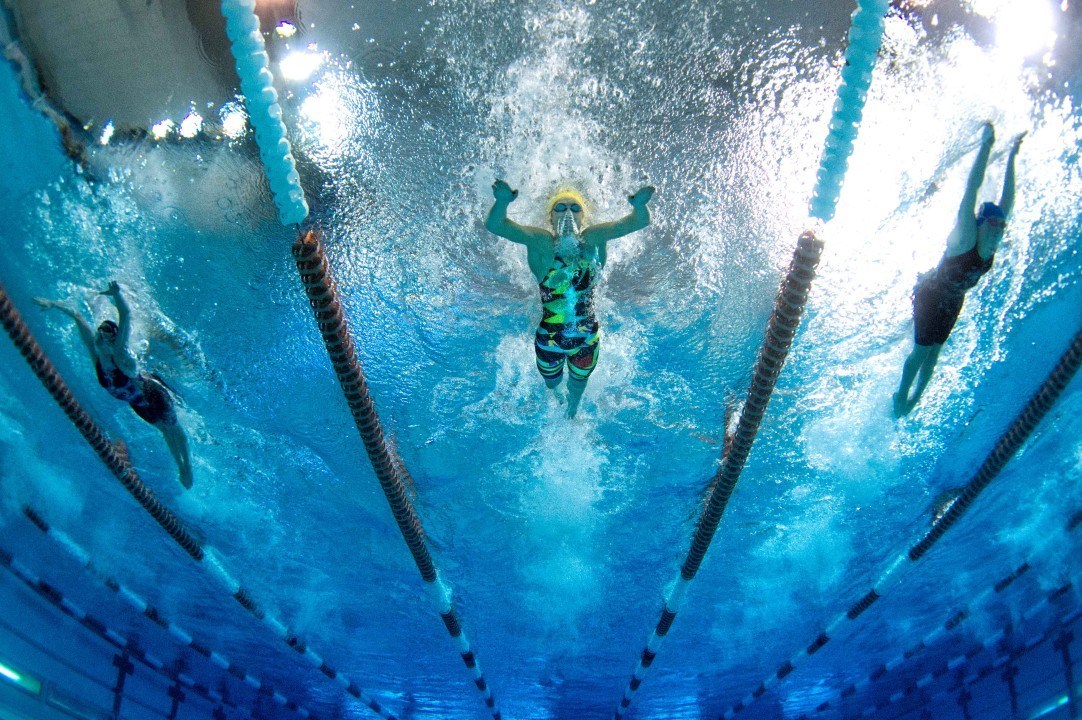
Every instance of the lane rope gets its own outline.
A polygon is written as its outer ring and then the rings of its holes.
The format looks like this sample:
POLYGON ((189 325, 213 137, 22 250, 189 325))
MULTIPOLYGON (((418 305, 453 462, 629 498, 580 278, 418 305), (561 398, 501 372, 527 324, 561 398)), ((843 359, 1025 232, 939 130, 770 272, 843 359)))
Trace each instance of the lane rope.
MULTIPOLYGON (((917 562, 965 512, 983 489, 997 476, 1006 464, 1022 446, 1065 389, 1082 364, 1082 330, 1079 330, 1055 366, 1008 428, 1000 437, 983 463, 948 510, 933 523, 927 533, 908 550, 898 555, 864 595, 846 610, 835 617, 811 644, 797 652, 772 675, 763 681, 755 691, 747 695, 724 713, 723 717, 728 720, 757 700, 779 681, 787 677, 800 662, 819 651, 836 633, 843 624, 856 620, 892 587, 900 582, 901 571, 917 562)), ((1067 527, 1077 527, 1079 514, 1075 513, 1067 527)))
POLYGON ((428 550, 422 526, 407 490, 413 483, 403 462, 389 448, 367 384, 338 295, 338 290, 318 234, 310 231, 297 239, 293 247, 293 254, 303 286, 329 357, 371 464, 404 540, 426 586, 432 601, 463 661, 473 676, 475 685, 494 720, 500 720, 502 715, 454 607, 452 589, 442 578, 428 550))
POLYGON ((302 718, 319 719, 306 708, 277 691, 272 685, 245 671, 227 658, 224 653, 213 649, 205 643, 196 640, 192 634, 169 619, 163 612, 137 593, 100 569, 92 560, 88 552, 67 534, 48 523, 40 512, 26 504, 23 508, 23 515, 40 531, 83 569, 87 571, 109 590, 116 594, 138 613, 142 614, 182 646, 190 649, 209 663, 252 688, 258 693, 267 696, 277 704, 302 718))
POLYGON ((144 485, 133 468, 122 443, 112 443, 79 403, 29 330, 4 288, 0 284, 0 322, 39 380, 117 479, 185 551, 237 602, 291 648, 327 677, 337 683, 350 695, 371 710, 387 720, 396 720, 395 716, 354 682, 331 666, 289 627, 265 611, 254 599, 251 593, 228 572, 214 550, 203 546, 185 529, 179 519, 159 502, 150 490, 144 485))
POLYGON ((282 110, 269 67, 269 61, 255 8, 255 0, 222 0, 221 10, 226 22, 226 31, 231 47, 249 121, 252 126, 266 176, 278 211, 281 225, 298 225, 307 218, 309 211, 282 115, 282 110))

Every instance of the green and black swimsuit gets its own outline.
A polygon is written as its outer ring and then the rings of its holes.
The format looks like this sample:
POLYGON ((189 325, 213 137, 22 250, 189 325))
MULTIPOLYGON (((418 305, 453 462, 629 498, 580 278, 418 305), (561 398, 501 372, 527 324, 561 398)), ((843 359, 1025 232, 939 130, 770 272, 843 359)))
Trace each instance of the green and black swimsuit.
POLYGON ((599 352, 599 326, 594 314, 593 293, 596 276, 596 260, 581 256, 569 260, 557 255, 552 265, 539 284, 542 306, 542 317, 535 336, 535 351, 538 370, 546 380, 560 378, 566 360, 570 377, 585 381, 596 366, 599 352))

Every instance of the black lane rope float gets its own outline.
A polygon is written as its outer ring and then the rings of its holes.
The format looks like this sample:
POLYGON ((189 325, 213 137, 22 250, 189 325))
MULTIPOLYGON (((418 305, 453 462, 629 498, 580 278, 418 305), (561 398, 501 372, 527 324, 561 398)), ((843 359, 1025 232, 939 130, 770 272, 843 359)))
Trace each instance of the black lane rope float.
MULTIPOLYGON (((1065 389, 1082 364, 1082 330, 1079 330, 1053 369, 1004 433, 999 437, 992 450, 975 474, 966 484, 947 512, 935 520, 925 535, 907 551, 897 556, 886 570, 866 593, 844 612, 835 617, 810 645, 796 653, 753 691, 723 714, 724 720, 729 720, 767 692, 774 684, 788 676, 799 662, 822 649, 836 633, 836 629, 844 623, 854 621, 886 593, 888 588, 899 581, 898 573, 904 567, 919 560, 965 512, 984 488, 994 479, 1025 442, 1065 389)), ((1068 524, 1068 530, 1078 525, 1077 512, 1068 524)))
POLYGON ((253 598, 249 591, 230 575, 215 552, 201 545, 183 526, 178 518, 160 503, 149 489, 142 483, 124 451, 118 449, 83 409, 29 330, 4 288, 0 284, 0 321, 16 346, 38 378, 109 469, 132 495, 191 557, 199 562, 228 594, 253 616, 269 627, 275 635, 328 678, 336 682, 350 695, 371 710, 388 720, 396 720, 395 716, 345 675, 332 667, 289 627, 265 611, 253 598))
POLYGON ((456 644, 462 660, 474 675, 474 682, 494 720, 500 720, 501 715, 486 679, 467 638, 454 606, 452 590, 443 580, 427 548, 421 523, 406 489, 413 484, 404 463, 390 450, 374 406, 338 296, 337 288, 319 237, 310 230, 293 244, 293 254, 305 292, 336 375, 374 471, 402 535, 446 629, 456 644))
POLYGON ((698 520, 690 548, 682 564, 679 574, 667 590, 659 620, 644 649, 614 716, 619 720, 629 707, 685 599, 687 586, 696 576, 743 469, 800 322, 824 244, 809 230, 800 235, 787 275, 778 292, 744 406, 740 413, 737 427, 712 483, 704 508, 698 520))
POLYGON ((100 569, 92 560, 88 552, 69 536, 46 521, 41 512, 26 504, 22 511, 30 523, 52 541, 81 567, 98 579, 108 589, 116 594, 135 610, 146 617, 182 646, 187 647, 210 663, 287 710, 294 712, 300 717, 318 719, 306 708, 277 691, 272 685, 247 672, 230 660, 222 653, 212 649, 205 643, 196 640, 192 634, 169 619, 165 613, 134 591, 100 569))
MULTIPOLYGON (((695 531, 691 546, 677 578, 669 585, 664 597, 661 615, 644 649, 614 714, 615 720, 622 720, 686 597, 687 586, 697 573, 741 473, 798 326, 822 250, 822 243, 810 229, 800 236, 788 275, 777 298, 765 341, 760 352, 754 375, 731 445, 726 449, 695 531)), ((883 35, 884 17, 889 8, 889 0, 857 0, 857 8, 852 15, 841 76, 809 206, 809 218, 826 223, 834 217, 849 159, 852 154, 883 35)))
POLYGON ((0 564, 40 597, 108 643, 170 681, 178 682, 203 699, 216 706, 227 706, 251 718, 251 713, 241 708, 218 692, 182 673, 172 671, 165 662, 145 650, 136 642, 111 628, 104 622, 81 609, 53 585, 40 578, 9 551, 0 546, 0 564))
MULTIPOLYGON (((963 606, 955 609, 946 620, 909 647, 890 660, 880 664, 871 671, 866 678, 851 683, 838 690, 831 691, 834 698, 825 700, 815 709, 818 714, 832 709, 837 710, 837 701, 846 699, 876 683, 935 644, 944 636, 957 630, 971 617, 974 610, 988 600, 1001 595, 1018 580, 1033 570, 1030 561, 1023 561, 991 586, 972 598, 963 606)), ((1082 517, 1082 512, 1075 512, 1066 525, 1063 540, 1070 540, 1067 534, 1078 528, 1082 517)), ((962 662, 957 658, 953 658, 950 669, 954 669, 962 662)))

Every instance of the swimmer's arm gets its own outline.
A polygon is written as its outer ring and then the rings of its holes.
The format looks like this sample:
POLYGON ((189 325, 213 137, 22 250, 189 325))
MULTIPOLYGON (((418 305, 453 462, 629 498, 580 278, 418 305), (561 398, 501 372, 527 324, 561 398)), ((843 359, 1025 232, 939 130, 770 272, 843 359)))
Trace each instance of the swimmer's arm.
POLYGON ((1006 167, 1004 183, 999 204, 1004 213, 1005 217, 1009 218, 1012 210, 1015 198, 1015 160, 1020 148, 1021 143, 1025 133, 1016 137, 1009 154, 1006 167))
POLYGON ((647 227, 650 223, 651 217, 647 204, 654 192, 654 187, 646 186, 627 198, 632 207, 632 212, 619 220, 590 226, 583 231, 583 238, 588 242, 605 242, 622 237, 647 227))
POLYGON ((958 219, 959 223, 972 220, 975 214, 978 191, 982 183, 995 139, 993 126, 989 121, 983 125, 981 145, 968 178, 965 192, 958 211, 958 219))
POLYGON ((76 324, 80 339, 90 354, 92 361, 97 362, 97 354, 95 348, 95 333, 86 319, 75 309, 63 303, 42 298, 35 298, 34 302, 43 309, 56 309, 71 318, 76 324))
POLYGON ((945 256, 956 256, 969 250, 976 241, 976 227, 974 222, 978 192, 983 180, 994 141, 994 130, 991 123, 984 123, 980 148, 968 178, 965 192, 959 207, 955 225, 947 241, 945 256))
POLYGON ((118 283, 115 280, 110 282, 109 286, 101 294, 109 296, 118 310, 118 338, 120 346, 127 351, 131 333, 131 313, 130 308, 123 296, 118 283))
POLYGON ((507 216, 507 208, 511 201, 501 198, 497 198, 487 216, 484 227, 489 231, 512 242, 530 247, 539 245, 543 246, 551 242, 553 236, 543 229, 530 226, 521 225, 510 220, 507 216))

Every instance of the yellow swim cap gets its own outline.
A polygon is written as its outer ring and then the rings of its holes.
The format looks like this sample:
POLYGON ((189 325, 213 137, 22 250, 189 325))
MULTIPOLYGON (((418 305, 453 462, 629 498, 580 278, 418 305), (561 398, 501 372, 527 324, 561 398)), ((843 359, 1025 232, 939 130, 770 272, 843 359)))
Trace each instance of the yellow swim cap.
POLYGON ((570 201, 578 204, 582 207, 585 214, 586 204, 585 199, 578 191, 573 188, 568 187, 564 187, 557 190, 555 194, 550 197, 546 211, 550 214, 557 203, 561 201, 570 201))

